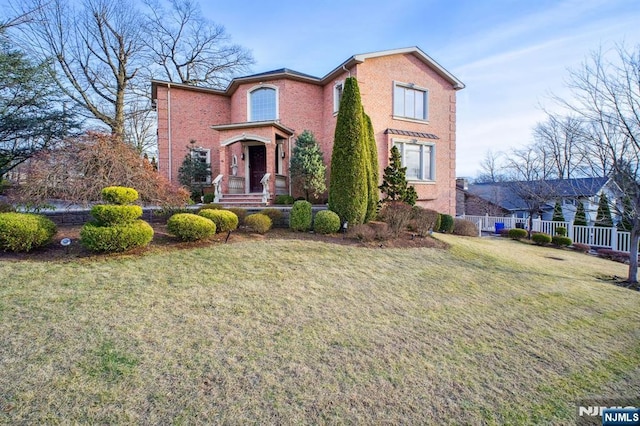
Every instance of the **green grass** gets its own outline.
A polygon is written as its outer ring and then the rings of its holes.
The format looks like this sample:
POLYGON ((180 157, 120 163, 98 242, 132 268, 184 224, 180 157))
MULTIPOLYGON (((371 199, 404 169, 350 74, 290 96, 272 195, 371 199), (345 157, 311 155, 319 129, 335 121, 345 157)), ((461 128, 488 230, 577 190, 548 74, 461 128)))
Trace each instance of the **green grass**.
POLYGON ((576 253, 527 245, 515 241, 441 236, 452 249, 370 249, 308 241, 272 239, 145 255, 67 262, 0 262, 0 423, 179 424, 226 423, 294 424, 317 423, 443 423, 456 424, 573 424, 576 400, 591 396, 632 396, 640 394, 640 294, 604 282, 597 277, 624 276, 626 266, 576 253))

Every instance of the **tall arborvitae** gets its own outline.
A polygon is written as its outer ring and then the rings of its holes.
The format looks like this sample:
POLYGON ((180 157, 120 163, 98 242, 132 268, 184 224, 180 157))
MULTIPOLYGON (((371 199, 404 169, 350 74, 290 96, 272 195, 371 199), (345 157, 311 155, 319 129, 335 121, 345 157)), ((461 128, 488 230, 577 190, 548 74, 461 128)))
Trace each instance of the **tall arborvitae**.
POLYGON ((579 200, 578 203, 576 213, 574 219, 573 225, 578 226, 587 226, 586 214, 585 211, 583 203, 579 200))
POLYGON ((337 213, 343 222, 347 221, 351 224, 362 224, 367 212, 368 196, 367 161, 368 161, 363 110, 357 81, 353 76, 346 79, 337 119, 332 155, 329 194, 329 209, 337 213))
POLYGON ((556 201, 553 214, 552 221, 564 222, 565 220, 563 213, 562 208, 560 201, 556 201))
POLYGON ((612 227, 613 225, 609 203, 607 196, 603 192, 600 197, 599 203, 596 216, 595 226, 604 227, 612 227))
POLYGON ((379 201, 379 191, 378 186, 379 176, 377 148, 377 144, 375 139, 375 135, 371 119, 368 115, 364 114, 366 128, 367 146, 367 150, 368 160, 367 164, 368 186, 368 195, 367 210, 365 218, 365 222, 375 219, 379 201))

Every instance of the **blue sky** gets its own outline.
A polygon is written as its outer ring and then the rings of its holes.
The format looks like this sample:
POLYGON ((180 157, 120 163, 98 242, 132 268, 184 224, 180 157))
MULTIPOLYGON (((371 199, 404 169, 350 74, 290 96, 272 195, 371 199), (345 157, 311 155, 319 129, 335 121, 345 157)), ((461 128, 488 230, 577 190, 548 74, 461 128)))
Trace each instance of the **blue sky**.
POLYGON ((201 2, 203 14, 214 22, 224 25, 234 42, 252 50, 255 60, 254 73, 285 67, 321 77, 354 54, 411 46, 419 47, 467 85, 458 95, 457 176, 475 176, 486 150, 505 151, 532 142, 532 128, 545 118, 540 105, 553 109, 550 93, 569 97, 564 85, 570 68, 577 68, 593 50, 613 48, 617 42, 632 46, 640 44, 640 3, 636 0, 498 0, 494 1, 470 0, 319 1, 315 2, 282 0, 270 1, 201 2))

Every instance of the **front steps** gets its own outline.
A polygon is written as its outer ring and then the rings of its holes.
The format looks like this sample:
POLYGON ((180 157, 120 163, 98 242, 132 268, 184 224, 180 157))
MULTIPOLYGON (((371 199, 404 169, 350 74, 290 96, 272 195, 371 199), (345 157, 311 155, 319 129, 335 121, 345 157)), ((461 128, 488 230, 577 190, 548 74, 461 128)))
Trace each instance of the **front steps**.
POLYGON ((250 207, 265 206, 268 204, 262 202, 262 193, 253 193, 249 194, 226 194, 222 195, 218 203, 226 207, 250 207))

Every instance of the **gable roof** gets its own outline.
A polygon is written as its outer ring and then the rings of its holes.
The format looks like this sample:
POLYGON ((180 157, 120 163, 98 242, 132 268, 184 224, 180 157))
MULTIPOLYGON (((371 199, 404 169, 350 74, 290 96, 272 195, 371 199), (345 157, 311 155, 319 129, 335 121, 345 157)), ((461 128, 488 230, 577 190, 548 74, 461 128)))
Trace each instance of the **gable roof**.
POLYGON ((610 179, 606 177, 590 177, 586 178, 560 179, 541 181, 527 181, 486 183, 472 184, 468 186, 468 192, 510 211, 525 210, 529 209, 527 203, 519 194, 526 192, 528 188, 532 193, 539 189, 540 185, 544 185, 544 190, 552 194, 550 198, 588 198, 599 194, 610 179))
POLYGON ((321 78, 286 68, 279 69, 245 76, 234 78, 224 90, 189 85, 181 83, 176 83, 160 80, 152 79, 152 99, 156 99, 157 95, 157 86, 173 86, 188 90, 207 92, 223 95, 231 95, 237 88, 242 83, 258 82, 284 78, 306 82, 319 85, 325 85, 333 80, 348 69, 356 65, 364 62, 368 59, 401 54, 412 54, 429 66, 437 73, 452 85, 455 90, 463 89, 466 86, 458 79, 420 49, 414 46, 405 48, 381 51, 354 55, 348 59, 321 78))

